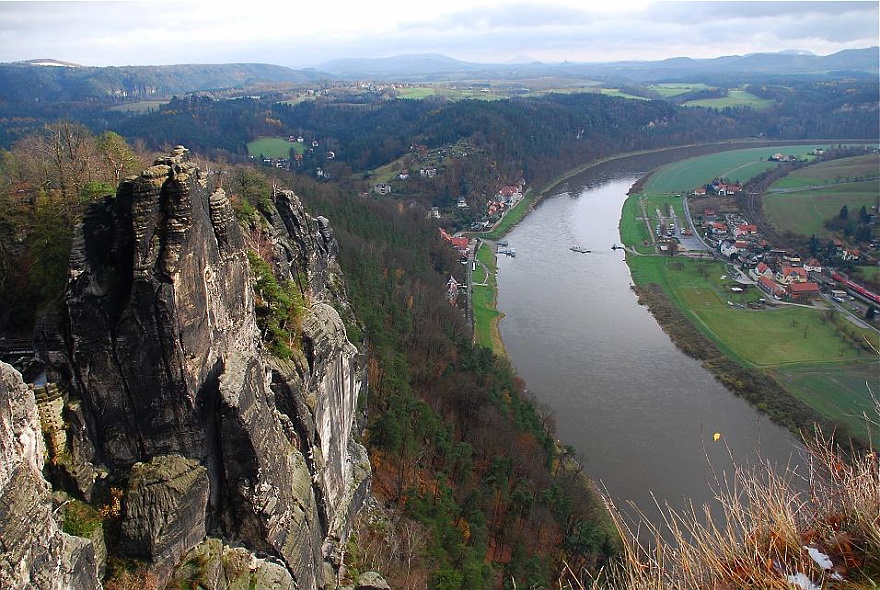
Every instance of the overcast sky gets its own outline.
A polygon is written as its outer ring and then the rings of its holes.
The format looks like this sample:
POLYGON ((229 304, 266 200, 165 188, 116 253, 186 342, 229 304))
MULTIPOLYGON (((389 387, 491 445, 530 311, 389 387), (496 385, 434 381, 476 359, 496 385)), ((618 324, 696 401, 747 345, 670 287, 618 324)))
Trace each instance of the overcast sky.
POLYGON ((0 62, 50 58, 95 66, 255 62, 306 68, 339 57, 388 57, 401 54, 438 53, 466 61, 496 63, 536 60, 546 62, 603 62, 625 60, 653 60, 675 57, 709 58, 727 55, 802 49, 823 56, 845 49, 880 45, 880 2, 805 2, 801 1, 697 2, 603 0, 601 8, 583 0, 427 0, 308 0, 209 2, 187 0, 140 2, 97 1, 83 2, 15 2, 0 0, 0 62))

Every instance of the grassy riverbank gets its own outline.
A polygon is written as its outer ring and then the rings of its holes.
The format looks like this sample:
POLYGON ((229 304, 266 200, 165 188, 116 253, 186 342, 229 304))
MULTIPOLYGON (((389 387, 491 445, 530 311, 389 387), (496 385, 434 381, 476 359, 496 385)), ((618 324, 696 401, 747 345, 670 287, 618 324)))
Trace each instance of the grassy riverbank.
MULTIPOLYGON (((627 254, 636 292, 680 349, 697 359, 731 390, 794 431, 805 435, 813 422, 844 430, 871 444, 880 444, 876 424, 871 424, 864 416, 872 416, 875 407, 871 389, 865 384, 876 384, 878 336, 874 330, 859 328, 837 313, 822 306, 778 305, 764 309, 752 309, 748 306, 764 296, 757 288, 738 285, 733 279, 734 269, 719 261, 679 256, 635 256, 627 254)), ((621 234, 625 243, 646 254, 647 228, 642 216, 645 209, 651 214, 656 206, 667 206, 668 194, 659 195, 643 192, 652 184, 649 178, 627 199, 621 220, 621 234)))
POLYGON ((497 292, 496 274, 497 270, 496 257, 492 247, 482 241, 475 256, 477 260, 476 268, 473 272, 472 294, 472 301, 474 320, 474 339, 477 344, 489 348, 497 355, 506 356, 498 325, 503 316, 496 308, 497 292))

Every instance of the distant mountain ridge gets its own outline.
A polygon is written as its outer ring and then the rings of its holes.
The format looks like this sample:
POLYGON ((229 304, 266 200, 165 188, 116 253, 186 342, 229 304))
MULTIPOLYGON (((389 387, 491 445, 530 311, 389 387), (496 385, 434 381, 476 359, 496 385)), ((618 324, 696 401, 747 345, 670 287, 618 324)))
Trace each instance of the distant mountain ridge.
POLYGON ((758 76, 838 76, 842 73, 857 75, 877 75, 880 71, 880 47, 846 50, 826 56, 818 56, 801 50, 728 56, 709 59, 697 59, 680 57, 657 61, 631 61, 586 63, 568 62, 552 64, 538 62, 513 64, 481 64, 462 61, 436 54, 404 55, 387 58, 353 58, 333 60, 317 65, 315 69, 343 78, 370 76, 380 79, 390 77, 406 80, 434 78, 453 79, 457 77, 479 75, 488 79, 499 79, 541 75, 554 75, 564 77, 583 77, 616 78, 637 82, 659 81, 671 78, 741 75, 758 76))
POLYGON ((168 97, 172 95, 205 90, 219 90, 271 83, 306 83, 314 80, 317 73, 306 70, 295 70, 287 67, 268 64, 185 64, 181 65, 104 67, 82 66, 55 59, 38 59, 24 62, 0 64, 0 101, 21 102, 46 101, 77 101, 116 98, 122 100, 168 97))
POLYGON ((125 101, 160 98, 200 91, 221 91, 251 88, 269 84, 311 84, 324 80, 360 80, 367 79, 402 82, 524 79, 534 77, 587 78, 625 83, 646 83, 668 81, 715 81, 758 82, 776 78, 795 77, 829 78, 845 76, 877 76, 880 71, 880 47, 846 50, 827 56, 818 56, 802 51, 727 56, 711 59, 673 58, 660 61, 629 61, 598 63, 567 62, 552 64, 538 62, 497 64, 471 63, 436 54, 401 55, 387 58, 349 58, 332 60, 309 69, 294 69, 283 66, 257 63, 103 67, 83 66, 56 59, 37 59, 21 62, 0 64, 0 101, 17 103, 113 100, 125 101))

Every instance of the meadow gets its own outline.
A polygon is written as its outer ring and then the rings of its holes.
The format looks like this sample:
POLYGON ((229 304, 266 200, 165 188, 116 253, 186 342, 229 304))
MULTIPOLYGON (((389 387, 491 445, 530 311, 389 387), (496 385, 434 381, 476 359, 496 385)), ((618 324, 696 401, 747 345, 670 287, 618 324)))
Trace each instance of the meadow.
POLYGON ((872 418, 876 423, 877 417, 874 413, 875 396, 880 395, 878 388, 878 372, 876 359, 863 362, 837 362, 787 365, 776 368, 772 371, 780 382, 784 382, 787 388, 824 415, 834 416, 853 433, 867 433, 875 448, 880 445, 880 425, 871 423, 868 418, 872 418))
POLYGON ((145 100, 113 106, 109 110, 127 112, 132 112, 140 114, 144 114, 155 111, 158 111, 160 107, 168 103, 170 100, 145 100))
POLYGON ((646 193, 679 193, 692 191, 696 187, 703 186, 715 178, 722 178, 733 182, 737 181, 744 182, 777 165, 777 162, 767 160, 776 153, 781 153, 805 157, 815 148, 826 148, 828 145, 816 144, 753 148, 712 154, 680 161, 660 168, 652 173, 642 190, 646 193))
POLYGON ((683 106, 690 107, 699 107, 717 109, 744 107, 751 108, 757 110, 765 109, 775 103, 772 99, 762 99, 744 90, 729 90, 728 95, 724 97, 695 100, 683 103, 683 106))
POLYGON ((679 83, 663 83, 649 86, 649 89, 657 92, 662 98, 671 98, 683 94, 697 90, 701 90, 709 88, 706 84, 698 83, 691 84, 679 83))
POLYGON ((825 222, 837 217, 845 204, 854 216, 863 205, 868 210, 877 205, 880 181, 833 185, 781 193, 766 193, 763 202, 765 217, 778 229, 804 236, 816 235, 820 239, 832 238, 834 234, 825 228, 825 222))
POLYGON ((856 213, 863 205, 869 210, 876 205, 880 188, 880 154, 871 154, 819 163, 796 171, 773 184, 763 199, 764 211, 767 218, 773 225, 782 230, 805 236, 815 235, 820 238, 830 238, 833 234, 824 227, 825 222, 838 216, 842 207, 846 205, 851 213, 856 213))
POLYGON ((796 170, 776 182, 771 186, 771 190, 813 187, 811 186, 836 184, 847 182, 880 178, 880 154, 875 153, 832 160, 796 170))
POLYGON ((304 144, 289 141, 288 139, 279 137, 263 137, 251 142, 247 143, 248 154, 255 157, 262 155, 273 159, 282 158, 289 158, 291 149, 300 154, 304 153, 305 149, 304 144))
POLYGON ((496 266, 495 255, 491 246, 481 242, 476 255, 478 262, 472 276, 473 281, 472 290, 472 309, 474 316, 474 339, 477 344, 491 349, 502 357, 505 353, 498 329, 498 323, 503 316, 496 308, 496 301, 497 287, 495 273, 496 266), (477 285, 484 282, 487 286, 477 285))

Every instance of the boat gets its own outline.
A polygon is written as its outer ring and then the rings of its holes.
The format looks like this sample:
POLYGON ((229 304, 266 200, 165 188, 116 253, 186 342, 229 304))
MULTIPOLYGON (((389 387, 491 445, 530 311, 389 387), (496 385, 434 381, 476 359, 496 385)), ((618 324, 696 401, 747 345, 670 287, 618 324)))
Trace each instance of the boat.
POLYGON ((570 246, 570 250, 580 253, 589 253, 592 251, 582 246, 575 246, 570 246))

